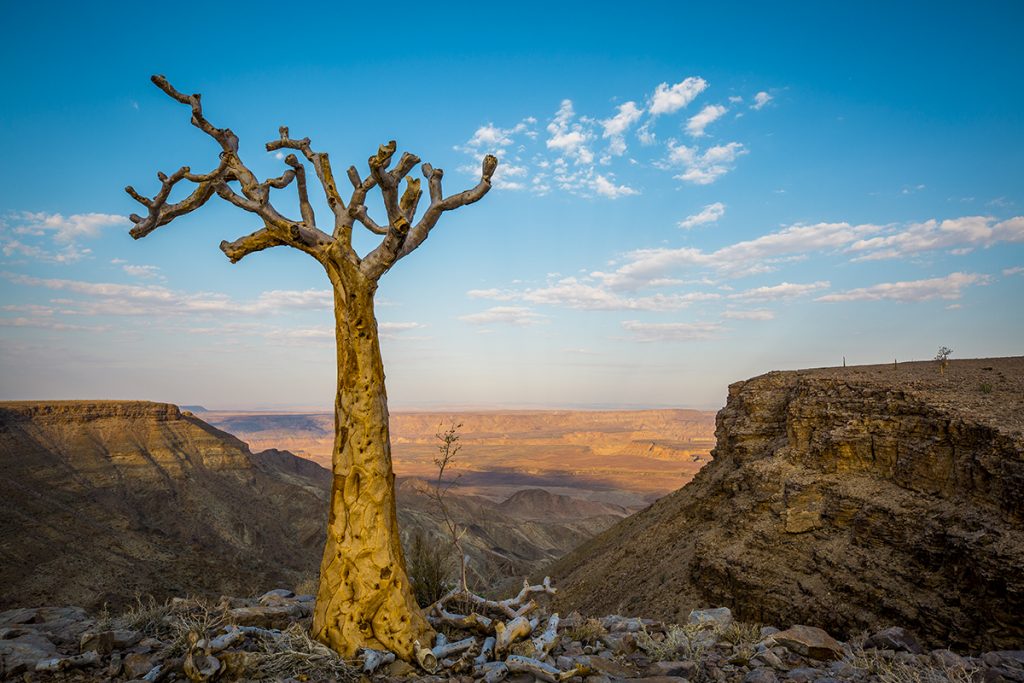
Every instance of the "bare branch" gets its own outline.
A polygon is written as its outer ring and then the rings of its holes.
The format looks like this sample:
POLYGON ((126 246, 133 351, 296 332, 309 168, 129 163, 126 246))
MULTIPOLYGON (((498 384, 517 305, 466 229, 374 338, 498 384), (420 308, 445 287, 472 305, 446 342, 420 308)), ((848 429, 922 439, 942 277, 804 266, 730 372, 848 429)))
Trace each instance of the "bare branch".
POLYGON ((271 226, 266 226, 257 231, 231 242, 224 241, 220 242, 220 248, 233 264, 249 254, 272 247, 287 244, 274 235, 271 226))
POLYGON ((390 223, 400 216, 397 191, 397 184, 392 173, 387 172, 387 167, 390 163, 396 149, 396 141, 392 140, 386 144, 380 146, 377 153, 368 159, 371 176, 381 188, 386 210, 390 223))
POLYGON ((406 177, 407 187, 400 200, 399 205, 402 214, 410 223, 414 217, 416 209, 422 195, 420 188, 420 180, 406 177))
POLYGON ((324 189, 329 207, 331 208, 337 219, 345 214, 346 208, 336 185, 330 163, 328 153, 312 151, 310 138, 294 139, 290 138, 288 127, 282 125, 279 129, 280 139, 269 142, 265 145, 268 152, 286 148, 301 151, 313 167, 324 189))
POLYGON ((206 120, 203 114, 200 94, 185 95, 176 90, 163 75, 155 75, 151 77, 153 83, 171 97, 181 103, 189 105, 192 110, 192 124, 218 141, 225 152, 238 153, 238 137, 229 129, 218 129, 206 120))
POLYGON ((398 260, 398 253, 410 229, 410 223, 402 216, 398 216, 389 226, 387 233, 381 243, 363 259, 360 265, 360 269, 368 278, 377 279, 393 265, 398 260))
POLYGON ((129 185, 124 190, 137 201, 149 209, 148 215, 144 218, 136 214, 129 216, 134 225, 130 232, 133 238, 138 239, 147 235, 157 228, 169 223, 175 218, 197 209, 208 201, 226 173, 228 164, 226 158, 222 158, 221 162, 215 170, 207 174, 192 174, 189 166, 183 166, 169 177, 162 173, 157 174, 161 184, 161 190, 151 199, 147 199, 129 185), (180 202, 167 204, 167 200, 174 186, 183 179, 198 184, 190 195, 180 202))
POLYGON ((292 167, 296 175, 300 206, 300 211, 304 223, 310 227, 315 227, 315 215, 309 200, 306 181, 305 167, 298 160, 294 154, 289 154, 285 159, 285 163, 292 167))
POLYGON ((498 163, 497 158, 492 155, 487 155, 482 162, 481 180, 475 187, 446 198, 441 198, 441 179, 443 172, 439 169, 434 169, 425 163, 423 170, 428 179, 431 196, 431 204, 416 226, 412 228, 399 253, 398 258, 402 258, 413 251, 425 240, 443 212, 471 204, 482 198, 491 188, 491 179, 498 163))
POLYGON ((363 180, 355 166, 351 166, 348 170, 348 177, 354 188, 349 204, 347 226, 350 231, 353 220, 357 220, 374 234, 387 235, 388 229, 380 226, 368 215, 365 205, 366 194, 378 184, 372 175, 363 180))
POLYGON ((366 207, 362 204, 350 205, 349 210, 350 215, 372 232, 379 235, 384 235, 388 234, 388 229, 380 226, 368 215, 366 207))

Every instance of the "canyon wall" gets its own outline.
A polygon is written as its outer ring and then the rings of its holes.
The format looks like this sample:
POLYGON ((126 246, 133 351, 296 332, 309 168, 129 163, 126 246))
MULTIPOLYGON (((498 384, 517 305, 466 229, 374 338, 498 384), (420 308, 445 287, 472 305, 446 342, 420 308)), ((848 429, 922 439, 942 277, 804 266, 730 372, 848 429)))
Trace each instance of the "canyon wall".
POLYGON ((742 619, 766 623, 818 625, 842 634, 894 624, 909 627, 933 645, 986 649, 1022 647, 1024 637, 1024 358, 954 361, 943 375, 933 362, 772 373, 730 386, 727 406, 718 414, 714 458, 688 485, 587 542, 553 567, 562 587, 560 606, 593 613, 624 612, 682 621, 691 607, 727 605, 742 619))

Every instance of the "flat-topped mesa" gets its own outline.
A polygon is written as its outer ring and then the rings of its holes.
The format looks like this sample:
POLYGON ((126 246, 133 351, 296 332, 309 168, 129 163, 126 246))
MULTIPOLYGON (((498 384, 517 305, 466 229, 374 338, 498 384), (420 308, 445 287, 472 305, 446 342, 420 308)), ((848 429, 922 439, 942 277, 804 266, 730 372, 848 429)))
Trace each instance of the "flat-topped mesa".
POLYGON ((581 546, 551 569, 562 588, 559 607, 599 613, 622 609, 671 621, 699 606, 726 605, 747 621, 814 624, 843 635, 891 625, 909 627, 931 645, 981 649, 1021 648, 1024 641, 1024 455, 1024 357, 950 362, 944 374, 931 362, 771 373, 731 385, 727 405, 718 414, 714 458, 688 485, 581 546))
POLYGON ((8 401, 0 402, 0 418, 6 421, 13 420, 48 419, 74 419, 79 420, 109 417, 144 417, 162 421, 180 419, 182 415, 178 407, 172 404, 139 400, 61 400, 59 401, 8 401))

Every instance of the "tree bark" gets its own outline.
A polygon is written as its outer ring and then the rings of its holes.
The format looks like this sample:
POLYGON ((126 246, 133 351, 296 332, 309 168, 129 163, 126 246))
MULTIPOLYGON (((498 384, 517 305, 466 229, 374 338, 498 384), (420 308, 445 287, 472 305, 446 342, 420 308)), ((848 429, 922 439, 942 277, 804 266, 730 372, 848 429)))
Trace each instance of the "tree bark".
POLYGON ((373 300, 378 283, 362 274, 358 266, 343 258, 327 263, 327 271, 334 288, 338 376, 335 412, 336 424, 330 513, 313 624, 313 635, 344 656, 353 656, 361 647, 394 651, 402 659, 412 660, 415 640, 428 648, 432 643, 433 631, 417 605, 405 567, 397 522, 385 381, 373 300))

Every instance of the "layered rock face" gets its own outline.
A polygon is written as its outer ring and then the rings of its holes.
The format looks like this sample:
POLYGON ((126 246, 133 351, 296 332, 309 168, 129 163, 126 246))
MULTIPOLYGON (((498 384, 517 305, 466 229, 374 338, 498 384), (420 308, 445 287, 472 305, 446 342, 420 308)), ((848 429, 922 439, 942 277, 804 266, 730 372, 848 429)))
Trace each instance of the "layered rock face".
POLYGON ((253 454, 243 442, 167 404, 143 402, 38 402, 0 403, 0 607, 73 603, 90 607, 131 601, 136 592, 162 597, 192 593, 244 593, 270 585, 290 585, 316 576, 327 511, 326 494, 329 472, 281 451, 253 454))
POLYGON ((730 606, 740 618, 764 623, 811 623, 845 635, 892 624, 910 628, 931 645, 981 649, 1021 647, 1024 637, 1024 358, 953 361, 944 375, 932 362, 772 373, 730 386, 727 406, 718 414, 714 460, 688 485, 588 542, 554 566, 563 588, 560 603, 594 613, 623 611, 682 621, 689 609, 709 604, 730 606))

